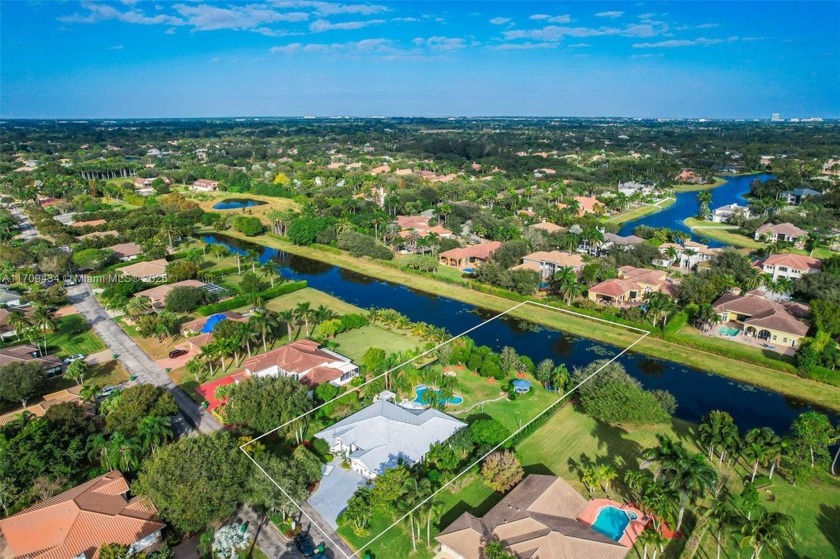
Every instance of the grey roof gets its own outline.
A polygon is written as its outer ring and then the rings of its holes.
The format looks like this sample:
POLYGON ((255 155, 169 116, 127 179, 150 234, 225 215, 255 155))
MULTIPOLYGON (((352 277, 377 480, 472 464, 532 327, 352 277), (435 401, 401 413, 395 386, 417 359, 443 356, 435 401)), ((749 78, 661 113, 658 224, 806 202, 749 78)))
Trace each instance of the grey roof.
POLYGON ((625 236, 621 236, 616 234, 610 233, 606 233, 604 236, 605 240, 615 243, 617 245, 632 245, 644 243, 644 239, 634 235, 625 236))
POLYGON ((403 459, 411 463, 418 461, 428 450, 432 444, 444 441, 466 424, 437 410, 427 409, 420 412, 406 409, 385 400, 380 400, 315 435, 329 443, 331 447, 339 440, 346 445, 354 445, 358 449, 350 456, 363 464, 370 472, 381 473, 397 464, 398 459, 403 459))
POLYGON ((18 292, 4 288, 0 288, 0 304, 6 304, 12 301, 16 301, 20 300, 21 296, 18 292))
POLYGON ((812 189, 806 188, 799 188, 788 192, 793 195, 802 197, 803 196, 820 196, 821 192, 812 189))

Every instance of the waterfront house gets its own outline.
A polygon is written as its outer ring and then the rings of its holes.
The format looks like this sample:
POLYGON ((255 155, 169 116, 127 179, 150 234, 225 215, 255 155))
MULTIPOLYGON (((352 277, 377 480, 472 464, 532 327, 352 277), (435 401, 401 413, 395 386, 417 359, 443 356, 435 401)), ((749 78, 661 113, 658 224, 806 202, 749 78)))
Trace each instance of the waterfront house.
POLYGON ((212 192, 217 191, 219 186, 219 182, 215 180, 205 179, 199 179, 194 181, 190 187, 190 191, 201 192, 212 192))
POLYGON ((806 199, 810 197, 820 196, 822 192, 807 188, 799 188, 793 190, 785 191, 778 194, 777 198, 784 201, 786 204, 798 206, 806 199))
POLYGON ((445 441, 467 424, 431 407, 423 410, 409 410, 384 399, 381 399, 314 435, 328 443, 331 452, 335 455, 343 455, 349 460, 351 469, 369 480, 402 463, 410 466, 422 460, 432 445, 445 441))
POLYGON ((501 243, 496 241, 489 241, 461 248, 457 248, 442 252, 439 256, 441 264, 462 269, 468 269, 472 267, 488 261, 494 252, 501 247, 501 243))
POLYGON ((359 369, 349 358, 321 347, 319 343, 309 339, 301 339, 289 344, 246 359, 242 365, 242 370, 255 377, 273 376, 289 376, 312 388, 326 382, 339 386, 346 384, 359 374, 359 369))
POLYGON ((770 301, 759 293, 753 292, 747 294, 727 293, 721 296, 713 305, 722 322, 745 336, 792 348, 798 347, 801 339, 807 334, 810 326, 792 314, 801 311, 801 306, 770 301))
POLYGON ((167 276, 166 269, 169 263, 164 259, 159 259, 155 260, 140 262, 123 267, 117 270, 127 277, 134 277, 146 281, 166 280, 167 276))
POLYGON ((757 228, 754 235, 755 240, 771 243, 782 242, 788 242, 792 243, 796 246, 802 246, 807 236, 807 232, 789 223, 771 224, 767 223, 757 228))
POLYGON ((544 281, 550 280, 560 268, 568 267, 573 269, 576 274, 579 274, 584 265, 583 259, 580 255, 559 251, 538 251, 522 257, 522 263, 511 268, 511 270, 517 270, 522 269, 535 271, 539 273, 544 281))
POLYGON ((712 222, 723 223, 728 223, 732 217, 739 215, 748 220, 751 216, 750 211, 748 207, 743 206, 733 203, 716 208, 710 213, 709 218, 712 222))
POLYGON ((49 355, 42 355, 39 348, 30 344, 23 344, 9 347, 0 348, 0 367, 17 362, 29 362, 33 361, 39 363, 42 367, 46 376, 51 377, 57 376, 61 374, 63 370, 63 362, 55 356, 49 355))
MULTIPOLYGON (((481 518, 465 511, 435 538, 440 545, 440 557, 451 559, 480 559, 484 557, 483 550, 488 541, 499 541, 506 550, 518 559, 530 558, 547 559, 624 559, 638 534, 644 527, 643 516, 631 508, 626 509, 634 515, 617 542, 595 530, 586 519, 591 503, 560 477, 551 475, 529 474, 481 518)), ((609 501, 605 500, 604 506, 609 506, 609 501)))
POLYGON ((708 262, 714 259, 721 251, 721 249, 710 248, 706 245, 692 241, 687 241, 682 245, 675 243, 665 243, 659 246, 660 257, 653 259, 652 264, 657 266, 668 267, 675 266, 683 268, 692 269, 699 264, 703 262, 708 262))
POLYGON ((756 265, 763 273, 770 274, 774 280, 781 278, 786 278, 792 280, 797 279, 803 275, 819 271, 822 261, 808 256, 788 253, 781 253, 779 254, 774 254, 759 262, 756 265))
POLYGON ((425 237, 430 234, 434 233, 443 238, 451 238, 454 236, 451 231, 439 225, 429 225, 430 217, 422 215, 412 216, 401 216, 396 216, 395 220, 400 229, 399 234, 401 238, 406 239, 414 232, 421 237, 425 237))
POLYGON ((559 233, 565 233, 567 230, 567 228, 558 225, 547 221, 542 221, 542 222, 530 225, 529 228, 533 230, 539 230, 543 231, 548 234, 559 233))
POLYGON ((10 559, 98 559, 101 546, 114 543, 128 546, 131 554, 154 551, 162 540, 161 532, 166 525, 156 519, 156 509, 147 497, 129 497, 130 489, 127 481, 119 471, 111 471, 48 499, 0 521, 0 532, 3 540, 2 557, 10 559))
POLYGON ((590 288, 587 296, 590 300, 604 304, 621 305, 631 303, 641 303, 647 294, 654 292, 664 292, 670 295, 670 285, 665 271, 624 266, 618 269, 618 278, 605 280, 590 288))

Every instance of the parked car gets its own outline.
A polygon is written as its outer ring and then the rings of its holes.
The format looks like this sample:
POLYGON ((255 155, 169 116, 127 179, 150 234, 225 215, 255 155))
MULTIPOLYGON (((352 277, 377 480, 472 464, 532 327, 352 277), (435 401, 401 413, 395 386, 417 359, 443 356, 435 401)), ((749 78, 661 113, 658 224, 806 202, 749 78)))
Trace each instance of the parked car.
POLYGON ((95 400, 101 400, 106 398, 118 389, 117 387, 106 387, 99 391, 95 396, 95 400))
POLYGON ((187 350, 183 349, 177 349, 170 351, 168 355, 170 359, 174 359, 182 356, 187 354, 188 352, 187 350))
POLYGON ((83 354, 75 354, 67 357, 63 360, 64 364, 68 364, 74 361, 80 360, 84 360, 86 356, 83 354))
POLYGON ((309 558, 314 557, 316 550, 314 543, 308 533, 308 531, 295 536, 294 542, 297 549, 302 553, 304 557, 309 558))

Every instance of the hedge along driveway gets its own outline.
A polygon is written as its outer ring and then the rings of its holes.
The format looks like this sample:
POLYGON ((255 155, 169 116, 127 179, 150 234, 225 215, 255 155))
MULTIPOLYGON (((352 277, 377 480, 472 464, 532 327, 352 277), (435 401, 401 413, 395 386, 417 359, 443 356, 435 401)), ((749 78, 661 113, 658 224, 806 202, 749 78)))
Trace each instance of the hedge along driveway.
MULTIPOLYGON (((840 412, 840 388, 806 379, 759 364, 719 354, 699 345, 686 346, 652 336, 648 337, 634 347, 634 351, 662 359, 670 360, 716 374, 745 382, 834 410, 840 412)), ((444 283, 427 276, 410 273, 376 261, 353 257, 346 253, 327 252, 309 247, 298 246, 273 236, 248 237, 228 230, 230 237, 283 250, 289 253, 299 255, 433 294, 446 293, 447 297, 493 311, 502 312, 513 306, 512 300, 495 294, 483 293, 458 284, 444 283)), ((512 316, 580 336, 624 347, 636 340, 639 335, 622 327, 529 305, 512 312, 512 316)))

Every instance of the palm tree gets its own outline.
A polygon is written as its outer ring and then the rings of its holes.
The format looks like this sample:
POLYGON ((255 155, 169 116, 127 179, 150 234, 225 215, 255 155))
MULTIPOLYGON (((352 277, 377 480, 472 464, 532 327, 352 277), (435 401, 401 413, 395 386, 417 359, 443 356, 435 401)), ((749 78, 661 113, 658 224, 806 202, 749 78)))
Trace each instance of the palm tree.
POLYGON ((93 460, 98 459, 101 467, 104 469, 109 470, 113 469, 113 465, 111 461, 111 457, 109 453, 106 436, 101 433, 96 433, 88 439, 87 443, 88 459, 93 460))
POLYGON ((703 509, 702 514, 709 524, 714 534, 717 548, 716 553, 716 558, 720 559, 721 551, 730 531, 734 529, 740 520, 741 516, 733 504, 730 495, 727 490, 723 490, 707 507, 703 509))
POLYGON ((773 450, 771 445, 774 438, 777 438, 773 430, 767 427, 755 428, 747 432, 744 437, 744 446, 742 450, 744 455, 748 460, 752 460, 752 473, 750 483, 754 482, 760 464, 764 464, 770 457, 773 450))
POLYGON ((661 551, 667 543, 668 540, 663 537, 657 530, 646 528, 638 536, 637 540, 643 547, 643 559, 647 559, 648 555, 648 546, 653 545, 653 550, 652 559, 655 559, 659 551, 661 551))
POLYGON ((685 451, 679 443, 673 441, 670 437, 663 435, 657 435, 657 446, 642 450, 642 457, 648 463, 655 463, 657 467, 652 480, 657 481, 663 473, 679 456, 680 450, 685 451))
POLYGON ((765 548, 774 556, 781 557, 785 547, 793 547, 796 535, 794 531, 794 517, 778 512, 769 512, 764 507, 760 507, 755 519, 744 521, 741 531, 740 547, 750 547, 753 551, 750 559, 758 559, 765 548))
POLYGON ((789 294, 793 289, 794 284, 790 278, 784 277, 780 277, 776 282, 774 288, 774 292, 776 292, 778 296, 778 300, 781 301, 783 295, 789 294))
POLYGON ((726 412, 718 410, 713 410, 704 417, 698 429, 698 435, 701 443, 705 445, 708 449, 708 458, 711 460, 715 451, 719 451, 720 458, 719 467, 721 466, 727 451, 737 447, 737 445, 740 440, 740 435, 732 417, 726 412))
POLYGON ((214 375, 213 365, 215 362, 219 354, 216 348, 213 343, 210 343, 205 345, 200 348, 200 352, 198 358, 209 367, 210 373, 210 377, 214 375))
POLYGON ((127 303, 125 307, 125 311, 131 318, 135 318, 152 310, 151 299, 146 296, 141 296, 137 297, 132 297, 127 303))
POLYGON ((720 316, 711 304, 706 303, 700 305, 694 317, 695 321, 695 325, 701 325, 704 331, 720 321, 720 316))
POLYGON ((189 360, 185 365, 187 372, 193 375, 196 383, 202 383, 206 380, 208 371, 206 367, 207 361, 201 357, 197 357, 189 360))
POLYGON ((153 416, 146 416, 140 423, 137 430, 142 438, 142 447, 144 451, 153 453, 162 445, 173 437, 173 432, 171 424, 171 420, 167 417, 153 416))
POLYGON ((584 288, 579 282, 577 275, 573 268, 565 265, 557 270, 552 280, 552 288, 562 295, 566 300, 567 305, 571 305, 571 300, 582 292, 584 288))
POLYGON ((246 256, 250 262, 253 273, 256 273, 256 264, 259 260, 261 254, 258 250, 254 249, 248 249, 246 252, 246 256))
POLYGON ((20 340, 21 331, 30 325, 29 321, 23 312, 19 310, 13 310, 8 312, 7 323, 14 331, 16 340, 20 340))
MULTIPOLYGON (((832 461, 831 468, 831 474, 835 476, 835 467, 839 456, 840 458, 840 445, 838 445, 838 448, 832 461)), ((837 444, 840 440, 840 423, 838 423, 836 428, 833 431, 833 435, 834 443, 837 444)))
POLYGON ((267 340, 269 337, 273 338, 280 326, 277 313, 268 309, 263 308, 255 312, 249 319, 249 323, 252 323, 255 330, 261 337, 263 345, 264 351, 267 351, 267 340))
POLYGON ((111 463, 124 472, 130 471, 138 466, 141 450, 141 446, 135 439, 126 436, 120 432, 115 432, 110 438, 107 445, 111 463))
POLYGON ((697 218, 703 220, 707 218, 709 211, 709 203, 711 202, 712 194, 711 190, 703 190, 698 193, 696 198, 699 206, 697 216, 697 218))
POLYGON ((35 308, 34 312, 32 316, 33 324, 43 334, 44 350, 45 355, 47 352, 47 334, 55 330, 57 324, 48 308, 44 305, 38 304, 35 308))
POLYGON ((295 321, 295 314, 293 310, 285 310, 277 313, 277 317, 279 321, 285 324, 287 329, 288 342, 292 342, 292 331, 293 325, 295 321))
POLYGON ((321 304, 312 312, 312 316, 316 325, 317 325, 327 320, 330 320, 336 317, 336 313, 327 307, 325 305, 321 304))
POLYGON ((590 496, 593 494, 594 490, 599 484, 598 470, 596 466, 592 465, 583 465, 581 473, 581 480, 586 486, 590 496))
POLYGON ((309 302, 302 302, 295 306, 295 315, 298 320, 303 320, 305 324, 306 332, 306 337, 310 337, 309 320, 312 315, 312 311, 311 306, 309 302))
POLYGON ((275 266, 274 261, 269 260, 261 265, 260 264, 260 269, 263 277, 269 279, 271 288, 273 288, 275 284, 275 280, 278 276, 275 266))
POLYGON ((616 478, 618 474, 612 466, 608 465, 601 465, 597 467, 597 477, 599 484, 602 488, 607 496, 609 496, 612 481, 616 478))
POLYGON ((673 304, 670 298, 663 293, 655 292, 650 292, 645 296, 646 306, 645 313, 652 315, 652 323, 655 328, 660 316, 664 314, 666 321, 668 312, 673 309, 673 304))
POLYGON ((683 521, 685 510, 689 502, 704 496, 707 490, 713 487, 717 479, 717 473, 708 463, 704 455, 700 453, 690 455, 683 448, 679 459, 672 463, 668 469, 666 475, 667 483, 679 493, 679 509, 675 531, 679 531, 683 521))
POLYGON ((759 269, 754 267, 750 267, 747 272, 744 281, 744 286, 749 290, 756 289, 761 286, 762 280, 762 273, 759 269))

